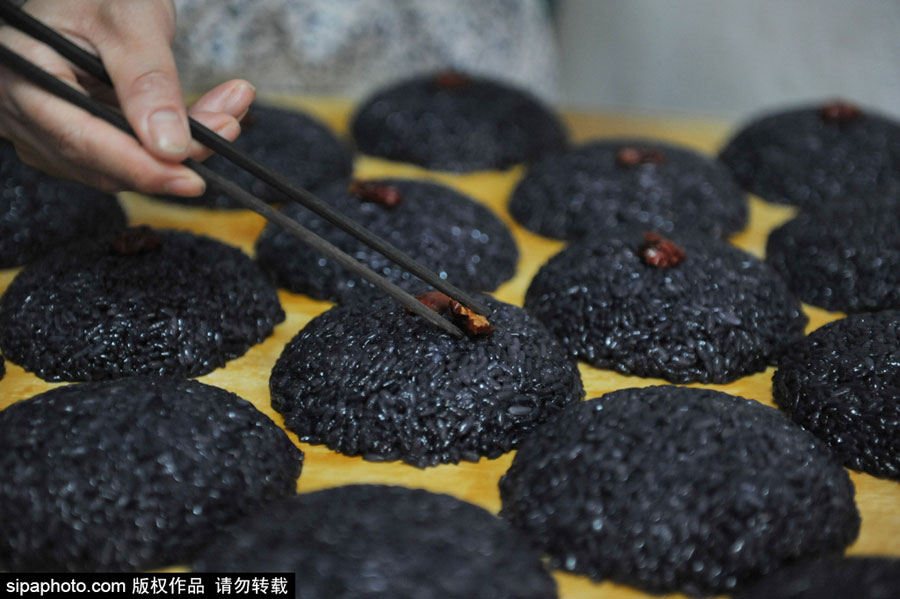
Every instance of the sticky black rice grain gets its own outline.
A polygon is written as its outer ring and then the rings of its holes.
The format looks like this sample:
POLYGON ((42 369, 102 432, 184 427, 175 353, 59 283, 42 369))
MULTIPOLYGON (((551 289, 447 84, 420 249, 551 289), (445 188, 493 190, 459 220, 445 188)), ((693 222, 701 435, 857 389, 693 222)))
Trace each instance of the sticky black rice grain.
MULTIPOLYGON (((402 203, 390 208, 361 200, 349 191, 347 182, 339 182, 320 189, 319 196, 338 210, 461 288, 486 291, 494 290, 499 284, 513 276, 519 251, 509 230, 490 210, 451 188, 429 182, 397 179, 378 179, 378 183, 390 185, 402 194, 402 203)), ((380 293, 373 286, 348 272, 275 226, 269 225, 256 243, 257 260, 264 269, 271 273, 279 286, 320 299, 339 301, 370 298, 380 293)), ((421 286, 422 282, 377 252, 298 205, 291 204, 284 207, 285 213, 350 254, 389 280, 408 290, 421 286)))
POLYGON ((859 118, 846 122, 828 122, 822 118, 819 107, 806 106, 765 115, 750 122, 722 149, 719 157, 745 189, 769 201, 799 205, 809 208, 846 201, 851 198, 869 198, 900 194, 900 122, 864 110, 859 118))
POLYGON ((0 139, 0 268, 9 268, 26 264, 55 248, 76 240, 110 236, 125 226, 126 218, 116 198, 79 184, 54 178, 24 164, 18 158, 12 145, 0 139))
POLYGON ((680 592, 697 595, 729 593, 793 561, 840 552, 857 537, 860 524, 851 480, 822 443, 771 407, 716 391, 669 386, 619 390, 597 399, 572 405, 522 442, 508 472, 500 480, 502 515, 547 551, 553 566, 590 576, 596 580, 609 579, 655 593, 680 592))
POLYGON ((459 460, 476 461, 482 456, 494 458, 514 448, 523 435, 568 404, 584 397, 577 367, 543 327, 520 308, 488 298, 483 299, 495 311, 489 319, 497 329, 487 336, 457 340, 389 300, 380 298, 369 303, 355 302, 336 307, 315 318, 288 344, 273 369, 270 384, 273 408, 285 415, 285 425, 306 442, 324 444, 339 452, 379 461, 400 460, 421 468, 459 460))
POLYGON ((0 543, 0 569, 18 571, 99 571, 148 569, 189 562, 222 526, 261 507, 262 503, 293 495, 304 457, 279 427, 245 400, 225 390, 191 381, 146 377, 60 387, 0 410, 0 520, 4 523, 0 543))
POLYGON ((643 238, 639 233, 622 232, 613 237, 601 237, 572 244, 545 264, 531 283, 525 298, 525 308, 543 322, 574 356, 594 366, 647 377, 661 377, 673 382, 728 382, 771 365, 793 340, 802 338, 807 318, 779 276, 764 262, 723 241, 701 237, 673 239, 687 251, 685 261, 668 269, 647 265, 638 254, 643 238))
POLYGON ((624 225, 637 225, 666 233, 686 229, 716 235, 726 235, 743 229, 747 221, 747 203, 744 193, 721 164, 692 150, 651 140, 620 139, 590 143, 569 151, 546 155, 533 165, 514 190, 509 205, 510 214, 526 228, 550 237, 573 239, 602 230, 611 230, 624 225), (619 164, 618 153, 625 147, 648 148, 664 153, 664 162, 627 167, 619 164))
POLYGON ((240 250, 215 240, 185 232, 157 231, 163 243, 153 250, 125 257, 112 252, 104 242, 87 241, 34 262, 19 273, 0 300, 0 347, 8 359, 47 380, 96 380, 144 374, 168 374, 189 377, 208 373, 267 337, 284 317, 275 289, 255 263, 240 250))
POLYGON ((900 310, 855 315, 825 325, 794 346, 782 358, 773 379, 774 400, 793 420, 825 441, 844 465, 877 476, 900 480, 900 333, 900 310))
MULTIPOLYGON (((315 119, 301 112, 270 106, 254 104, 241 122, 242 132, 234 143, 236 147, 289 180, 293 184, 312 191, 328 182, 348 176, 352 169, 352 156, 331 130, 315 119)), ((214 154, 205 162, 206 166, 267 202, 286 202, 282 194, 224 158, 214 154)), ((163 200, 189 205, 225 209, 244 208, 224 195, 211 190, 199 197, 163 196, 163 200)))
POLYGON ((757 584, 735 596, 736 599, 895 599, 900 596, 900 559, 883 557, 850 557, 819 560, 784 569, 768 576, 757 584))
POLYGON ((784 278, 795 294, 803 301, 829 310, 849 312, 900 308, 900 192, 895 201, 856 202, 841 207, 803 213, 774 230, 768 237, 766 259, 784 278))
POLYGON ((566 145, 566 131, 557 116, 530 94, 495 81, 472 77, 467 84, 451 89, 443 88, 436 83, 441 75, 428 75, 407 80, 377 92, 363 103, 351 120, 351 132, 359 150, 364 153, 435 169, 459 172, 490 169, 504 169, 516 164, 532 160, 547 151, 561 149, 566 145))
POLYGON ((556 599, 556 584, 544 568, 537 553, 530 549, 518 532, 482 508, 445 495, 414 489, 376 485, 349 485, 301 495, 268 507, 265 513, 245 518, 213 542, 199 559, 194 571, 237 572, 296 572, 296 597, 306 599, 355 599, 381 597, 396 599, 556 599))

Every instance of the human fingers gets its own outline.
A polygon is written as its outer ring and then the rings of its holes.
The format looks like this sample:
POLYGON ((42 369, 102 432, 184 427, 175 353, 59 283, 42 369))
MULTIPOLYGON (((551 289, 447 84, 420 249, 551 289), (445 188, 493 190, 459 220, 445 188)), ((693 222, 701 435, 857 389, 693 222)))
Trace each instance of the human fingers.
POLYGON ((233 79, 219 85, 202 95, 191 107, 189 111, 192 115, 194 111, 203 112, 220 112, 228 114, 239 120, 245 115, 255 97, 255 88, 247 81, 240 79, 233 79))
MULTIPOLYGON (((213 131, 213 132, 229 141, 233 141, 240 134, 241 128, 239 122, 233 117, 224 113, 216 112, 209 113, 203 112, 197 112, 192 115, 197 121, 213 131)), ((191 144, 190 154, 192 159, 199 160, 204 160, 214 152, 196 140, 195 139, 191 144)))
POLYGON ((191 147, 186 110, 171 47, 174 30, 175 12, 172 0, 107 0, 98 4, 90 39, 97 50, 113 83, 121 109, 147 151, 160 159, 178 163, 188 157, 191 147))
POLYGON ((16 147, 16 151, 20 160, 25 164, 35 167, 52 176, 62 179, 68 179, 82 183, 106 193, 116 193, 127 189, 123 182, 114 179, 105 173, 90 168, 78 168, 76 174, 60 163, 49 160, 33 145, 25 143, 19 143, 16 147))
POLYGON ((170 193, 178 195, 199 195, 204 191, 205 183, 197 174, 182 165, 161 160, 146 152, 138 140, 100 119, 15 77, 4 74, 5 99, 12 109, 0 111, 0 130, 15 143, 19 152, 30 157, 36 166, 97 187, 100 180, 94 173, 101 172, 105 178, 102 187, 107 188, 108 179, 118 182, 121 188, 150 193, 170 193))
MULTIPOLYGON (((239 121, 246 113, 255 96, 255 90, 248 82, 241 80, 232 80, 217 86, 205 94, 192 105, 189 111, 190 116, 229 141, 234 140, 239 134, 241 129, 239 121)), ((193 141, 190 152, 192 159, 203 160, 212 152, 197 141, 193 141)))
MULTIPOLYGON (((178 164, 151 155, 131 136, 26 82, 8 71, 0 71, 0 133, 12 139, 21 155, 43 169, 105 189, 113 186, 151 193, 173 193, 179 195, 196 195, 203 192, 205 184, 196 173, 178 164)), ((174 19, 172 4, 167 0, 68 0, 64 3, 53 0, 31 0, 24 8, 86 49, 96 51, 97 44, 110 38, 109 21, 100 18, 107 6, 127 4, 149 12, 151 5, 156 6, 157 21, 149 36, 171 40, 171 33, 165 29, 165 14, 174 19)), ((0 28, 0 41, 56 76, 81 89, 72 68, 50 48, 8 27, 0 28)), ((182 107, 179 88, 178 104, 182 107)))

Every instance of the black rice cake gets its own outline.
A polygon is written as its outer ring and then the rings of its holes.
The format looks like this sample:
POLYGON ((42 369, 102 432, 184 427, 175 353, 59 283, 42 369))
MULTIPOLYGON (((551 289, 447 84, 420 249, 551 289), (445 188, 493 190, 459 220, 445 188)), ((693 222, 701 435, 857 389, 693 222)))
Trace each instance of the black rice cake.
POLYGON ((772 365, 791 342, 802 337, 807 320, 800 305, 774 271, 761 260, 721 240, 701 237, 675 239, 684 253, 683 261, 670 267, 653 265, 642 255, 648 244, 640 233, 624 231, 613 237, 599 237, 572 244, 541 267, 526 293, 525 308, 545 324, 572 355, 597 367, 648 377, 660 377, 673 382, 728 382, 772 365))
POLYGON ((338 306, 313 319, 286 347, 272 371, 270 386, 273 408, 284 414, 286 427, 297 433, 302 441, 324 445, 345 455, 359 455, 374 461, 401 460, 418 467, 498 456, 514 448, 523 435, 566 405, 582 398, 584 393, 576 365, 542 325, 520 308, 488 298, 483 299, 493 311, 490 321, 497 329, 486 336, 457 340, 389 299, 377 298, 368 303, 354 302, 338 306))
POLYGON ((816 438, 767 406, 717 391, 670 386, 618 390, 600 398, 574 404, 523 441, 508 472, 500 480, 502 515, 546 550, 554 567, 635 586, 652 593, 682 592, 694 595, 729 593, 793 561, 841 552, 858 535, 860 520, 854 501, 854 487, 847 473, 816 438))
POLYGON ((0 140, 0 268, 9 268, 23 265, 55 248, 76 240, 109 236, 125 226, 126 218, 116 198, 79 184, 54 178, 24 164, 18 158, 12 145, 4 140, 0 140))
POLYGON ((781 570, 765 578, 745 591, 736 595, 734 599, 895 599, 900 596, 900 559, 881 557, 850 557, 818 560, 781 570))
MULTIPOLYGON (((306 189, 313 190, 328 182, 349 176, 352 169, 352 156, 332 131, 315 119, 301 112, 269 106, 254 104, 241 122, 242 132, 234 142, 235 147, 276 172, 293 184, 306 189)), ((269 203, 286 201, 284 195, 219 155, 213 155, 205 162, 206 166, 269 203)), ((189 205, 228 209, 244 208, 223 194, 211 189, 199 197, 164 196, 160 199, 189 205)))
POLYGON ((233 572, 296 572, 296 597, 306 599, 350 599, 382 597, 394 599, 555 599, 556 584, 544 568, 538 554, 532 550, 518 532, 482 508, 445 495, 414 489, 375 485, 351 485, 300 495, 267 507, 265 513, 248 517, 220 536, 202 553, 194 571, 233 572))
MULTIPOLYGON (((423 181, 392 179, 354 182, 355 188, 366 186, 367 193, 351 193, 345 180, 320 189, 319 197, 336 209, 461 288, 486 291, 491 291, 514 274, 519 251, 509 230, 490 210, 449 187, 423 181), (378 197, 379 193, 402 198, 397 205, 389 207, 367 199, 371 195, 378 197)), ((373 286, 297 240, 282 229, 269 224, 256 243, 257 260, 272 276, 279 286, 320 299, 339 301, 370 298, 378 293, 373 286)), ((301 206, 290 204, 283 209, 286 214, 356 258, 392 282, 408 290, 423 286, 421 281, 374 250, 301 206)))
POLYGON ((248 402, 227 391, 193 381, 140 377, 59 387, 1 410, 0 416, 0 518, 4 528, 0 540, 0 570, 27 571, 101 571, 150 569, 190 561, 221 527, 273 500, 294 494, 303 456, 281 429, 248 402))
POLYGON ((774 401, 796 422, 826 442, 843 465, 878 476, 900 480, 900 310, 856 315, 824 325, 785 353, 773 378, 774 401))
POLYGON ((3 356, 0 356, 0 379, 2 379, 5 375, 6 371, 5 366, 5 362, 3 356))
POLYGON ((0 300, 0 345, 6 358, 47 380, 97 380, 144 374, 164 374, 188 377, 208 373, 267 337, 284 317, 275 289, 257 265, 238 249, 212 239, 185 232, 154 230, 145 227, 128 229, 109 242, 91 241, 46 256, 20 271, 0 300))
POLYGON ((900 190, 900 124, 896 120, 845 104, 837 103, 818 106, 805 106, 763 115, 747 124, 721 151, 720 158, 744 188, 766 200, 812 208, 857 198, 867 198, 897 195, 900 190))
POLYGON ((397 161, 413 163, 431 169, 459 172, 502 169, 534 159, 546 151, 565 147, 567 134, 559 118, 527 92, 497 82, 460 73, 446 72, 408 79, 377 92, 361 105, 351 121, 351 132, 359 150, 364 153, 397 161))
POLYGON ((510 214, 526 228, 549 237, 572 239, 601 230, 611 230, 623 225, 636 225, 667 233, 683 228, 719 236, 731 234, 744 228, 747 222, 747 201, 744 193, 721 163, 686 148, 643 139, 618 139, 593 142, 568 151, 546 155, 533 165, 514 190, 509 203, 510 214))
POLYGON ((767 242, 766 259, 787 282, 792 291, 803 301, 829 310, 849 312, 900 308, 900 203, 885 202, 859 202, 843 207, 803 213, 771 232, 767 242))

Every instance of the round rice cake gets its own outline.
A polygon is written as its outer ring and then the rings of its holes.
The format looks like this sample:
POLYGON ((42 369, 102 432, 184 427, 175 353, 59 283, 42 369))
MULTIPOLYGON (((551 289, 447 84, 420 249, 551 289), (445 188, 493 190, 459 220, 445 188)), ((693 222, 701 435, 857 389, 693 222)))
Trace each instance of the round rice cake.
POLYGON ((376 298, 369 302, 352 302, 335 307, 312 320, 286 347, 273 368, 270 385, 273 408, 285 416, 285 426, 305 442, 325 445, 338 452, 375 461, 401 460, 418 467, 496 457, 514 448, 523 435, 568 404, 582 398, 584 393, 577 367, 541 324, 520 308, 488 298, 483 300, 494 311, 489 320, 496 330, 488 335, 457 340, 389 299, 376 298))
POLYGON ((556 585, 535 551, 528 547, 519 533, 485 510, 447 495, 416 489, 376 485, 351 485, 303 494, 267 507, 266 512, 244 519, 214 541, 201 556, 193 570, 217 572, 296 572, 296 596, 306 599, 346 599, 364 597, 389 597, 393 599, 556 599, 556 585))
MULTIPOLYGON (((233 143, 235 147, 282 176, 297 187, 313 190, 329 182, 349 176, 352 170, 352 155, 331 130, 314 118, 298 111, 254 104, 241 122, 242 132, 233 143)), ((203 163, 209 168, 268 203, 284 202, 286 198, 283 194, 225 158, 215 154, 203 163)), ((164 200, 188 205, 224 209, 243 209, 243 205, 235 202, 224 194, 212 189, 198 197, 162 196, 164 200)))
POLYGON ((0 569, 11 571, 115 571, 157 568, 191 561, 223 525, 258 509, 266 502, 294 494, 304 455, 272 421, 246 401, 225 390, 192 381, 147 377, 125 379, 63 386, 11 405, 0 413, 0 514, 5 532, 0 537, 0 569))
POLYGON ((833 461, 827 447, 774 409, 755 402, 713 390, 666 386, 619 390, 599 398, 574 404, 522 442, 508 472, 500 479, 501 514, 549 554, 553 567, 634 586, 652 593, 680 592, 699 595, 728 593, 793 561, 842 551, 858 534, 861 519, 854 503, 854 487, 847 472, 833 461))
POLYGON ((893 119, 843 103, 837 102, 820 106, 805 106, 763 115, 742 128, 722 149, 719 158, 744 188, 768 201, 791 204, 812 208, 845 201, 852 198, 876 198, 900 193, 900 123, 893 119))
POLYGON ((514 219, 525 227, 542 235, 563 239, 574 239, 603 230, 613 230, 621 226, 638 226, 667 233, 684 229, 720 236, 728 235, 745 228, 748 216, 746 197, 729 173, 720 163, 687 148, 644 139, 617 139, 589 143, 565 152, 548 154, 532 165, 510 196, 509 210, 514 219))
POLYGON ((844 465, 876 476, 900 480, 900 385, 898 377, 900 360, 900 310, 855 315, 826 324, 795 345, 782 358, 773 379, 774 401, 796 422, 826 442, 844 465))
POLYGON ((745 591, 736 595, 735 599, 893 599, 900 597, 900 559, 883 557, 849 557, 818 560, 784 569, 768 576, 745 591))
POLYGON ((499 82, 455 72, 442 72, 408 79, 377 92, 363 103, 352 118, 350 129, 359 150, 364 153, 396 161, 413 163, 430 169, 460 172, 504 169, 536 158, 547 151, 562 149, 566 144, 567 132, 558 117, 529 93, 499 82))
POLYGON ((77 240, 108 237, 125 226, 126 217, 116 198, 79 184, 54 178, 24 164, 18 158, 12 145, 4 140, 0 140, 0 268, 10 268, 24 265, 58 247, 77 240))
POLYGON ((766 259, 787 282, 793 292, 803 301, 833 311, 853 312, 900 308, 900 203, 881 202, 861 202, 814 212, 804 212, 771 232, 767 242, 766 259))
POLYGON ((265 339, 285 316, 275 290, 259 267, 238 249, 213 239, 188 233, 139 227, 126 230, 108 242, 89 240, 36 261, 18 273, 0 300, 0 345, 6 358, 46 380, 97 380, 145 374, 160 374, 190 377, 208 373, 265 339))
POLYGON ((652 233, 624 231, 609 237, 600 237, 571 244, 541 267, 526 293, 525 308, 545 324, 572 355, 594 366, 646 377, 660 377, 673 382, 728 382, 772 365, 791 342, 802 337, 807 318, 785 284, 766 263, 721 240, 701 237, 677 238, 675 242, 652 233), (683 251, 682 261, 668 266, 652 258, 666 258, 666 251, 683 251), (655 244, 649 241, 648 235, 663 240, 655 244))
MULTIPOLYGON (((321 189, 318 196, 336 209, 438 274, 464 289, 491 291, 514 275, 518 256, 518 249, 510 231, 490 210, 449 187, 423 181, 396 179, 379 179, 370 181, 338 182, 321 189)), ((277 285, 315 298, 342 302, 351 299, 366 299, 380 293, 370 284, 317 252, 280 228, 269 224, 256 242, 256 257, 260 265, 272 275, 277 285)), ((423 286, 421 281, 376 251, 299 205, 289 204, 284 207, 284 213, 354 257, 392 282, 407 290, 423 286)))

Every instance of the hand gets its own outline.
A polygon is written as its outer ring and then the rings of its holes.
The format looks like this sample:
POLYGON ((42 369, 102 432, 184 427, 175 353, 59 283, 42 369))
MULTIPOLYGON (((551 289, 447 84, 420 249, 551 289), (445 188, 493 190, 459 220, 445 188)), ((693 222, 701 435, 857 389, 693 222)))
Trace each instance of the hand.
MULTIPOLYGON (((0 42, 47 71, 100 100, 118 104, 140 140, 25 81, 9 71, 0 68, 0 136, 10 139, 23 161, 55 175, 80 181, 109 193, 124 190, 191 196, 204 193, 204 180, 178 162, 190 157, 203 160, 210 152, 190 139, 185 105, 171 49, 176 14, 172 0, 30 0, 22 8, 85 49, 99 55, 114 84, 114 93, 70 64, 49 47, 9 27, 0 27, 0 42)), ((233 80, 220 85, 203 95, 190 109, 190 116, 231 141, 240 133, 239 121, 254 98, 254 88, 244 80, 233 80)))

